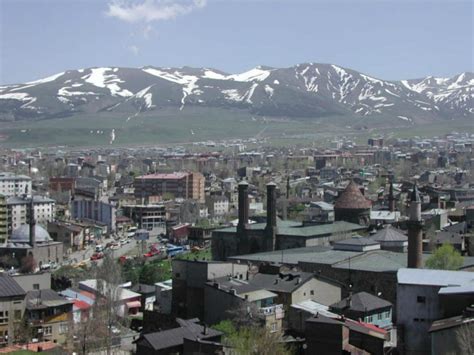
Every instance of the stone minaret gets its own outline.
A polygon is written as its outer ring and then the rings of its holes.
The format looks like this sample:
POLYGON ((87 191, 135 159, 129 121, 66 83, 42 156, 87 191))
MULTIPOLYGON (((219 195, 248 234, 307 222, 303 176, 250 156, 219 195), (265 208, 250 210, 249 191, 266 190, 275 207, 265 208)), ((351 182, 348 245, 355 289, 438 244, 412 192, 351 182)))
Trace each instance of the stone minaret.
POLYGON ((243 181, 238 184, 238 226, 237 224, 238 252, 239 254, 248 253, 248 237, 247 233, 249 216, 248 186, 247 181, 243 181))
POLYGON ((423 222, 421 216, 421 202, 416 183, 415 185, 411 195, 409 211, 408 232, 408 268, 422 268, 423 264, 422 259, 422 232, 423 222))
POLYGON ((396 200, 394 196, 393 186, 393 182, 390 182, 389 193, 388 199, 389 209, 390 212, 394 212, 396 209, 396 200))
POLYGON ((267 185, 267 214, 265 232, 265 236, 267 240, 267 250, 270 251, 276 250, 277 246, 276 238, 277 230, 277 219, 276 196, 276 184, 272 182, 267 185))
POLYGON ((34 206, 34 200, 32 195, 31 198, 29 205, 29 243, 33 248, 36 246, 35 227, 36 223, 35 219, 34 206))

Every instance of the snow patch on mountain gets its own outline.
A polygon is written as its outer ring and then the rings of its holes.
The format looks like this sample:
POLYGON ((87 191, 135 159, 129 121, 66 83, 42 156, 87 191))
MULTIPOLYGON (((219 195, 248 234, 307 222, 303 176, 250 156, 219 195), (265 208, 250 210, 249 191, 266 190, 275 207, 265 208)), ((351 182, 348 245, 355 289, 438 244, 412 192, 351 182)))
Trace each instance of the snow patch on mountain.
POLYGON ((262 81, 266 79, 267 79, 271 72, 271 70, 265 70, 258 67, 255 68, 243 73, 230 75, 226 77, 227 81, 229 79, 236 81, 243 82, 258 81, 262 81))
POLYGON ((267 84, 266 86, 265 84, 265 91, 268 95, 270 99, 273 96, 274 90, 271 86, 267 84))
POLYGON ((112 96, 117 96, 126 97, 133 96, 133 93, 128 90, 121 88, 117 83, 124 83, 124 81, 120 79, 114 74, 106 75, 106 72, 113 71, 111 68, 92 68, 90 74, 83 77, 87 83, 89 83, 97 87, 103 88, 107 88, 111 92, 112 96))

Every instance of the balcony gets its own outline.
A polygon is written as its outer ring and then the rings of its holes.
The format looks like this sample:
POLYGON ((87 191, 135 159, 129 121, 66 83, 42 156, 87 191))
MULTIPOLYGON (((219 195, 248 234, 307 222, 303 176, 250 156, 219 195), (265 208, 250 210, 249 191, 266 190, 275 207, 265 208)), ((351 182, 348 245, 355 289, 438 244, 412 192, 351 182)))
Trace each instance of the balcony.
POLYGON ((283 305, 279 304, 278 305, 274 305, 266 307, 263 307, 259 308, 259 314, 260 314, 266 317, 269 316, 275 315, 276 320, 277 319, 283 319, 284 317, 285 311, 284 313, 283 305))

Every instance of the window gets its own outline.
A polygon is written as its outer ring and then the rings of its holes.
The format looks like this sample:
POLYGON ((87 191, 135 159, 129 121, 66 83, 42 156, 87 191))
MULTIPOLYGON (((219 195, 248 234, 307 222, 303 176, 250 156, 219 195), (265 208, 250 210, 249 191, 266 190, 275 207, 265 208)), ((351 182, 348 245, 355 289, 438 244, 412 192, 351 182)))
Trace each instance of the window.
POLYGON ((17 320, 21 320, 21 310, 15 310, 14 313, 14 319, 17 320))
POLYGON ((47 326, 43 328, 44 335, 51 335, 52 333, 52 326, 47 326))
POLYGON ((380 314, 377 314, 377 320, 382 320, 382 313, 378 313, 380 314))
POLYGON ((314 295, 314 290, 311 290, 310 293, 312 295, 314 295))
POLYGON ((276 332, 277 330, 277 323, 275 322, 276 323, 272 323, 271 326, 271 332, 276 332))
POLYGON ((61 323, 59 326, 59 332, 60 334, 64 334, 68 332, 68 324, 66 323, 61 323))
POLYGON ((373 316, 370 316, 366 317, 368 323, 372 323, 373 321, 373 316))
POLYGON ((426 301, 426 297, 424 296, 417 296, 417 303, 425 303, 426 301))
POLYGON ((33 289, 35 290, 39 290, 39 284, 33 284, 33 289))
POLYGON ((385 313, 385 317, 387 318, 391 318, 390 311, 386 311, 385 313))
POLYGON ((4 324, 8 323, 8 311, 0 311, 0 324, 4 324))

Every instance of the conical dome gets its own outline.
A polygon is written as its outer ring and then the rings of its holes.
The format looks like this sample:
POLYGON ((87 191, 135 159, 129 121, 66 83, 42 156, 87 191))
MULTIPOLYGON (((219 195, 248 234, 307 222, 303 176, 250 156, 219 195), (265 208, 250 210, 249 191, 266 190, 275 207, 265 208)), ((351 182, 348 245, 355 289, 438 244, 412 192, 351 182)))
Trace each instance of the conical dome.
POLYGON ((363 195, 360 190, 357 184, 352 180, 347 187, 335 201, 335 209, 369 209, 371 206, 371 201, 367 200, 363 195))

